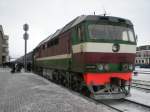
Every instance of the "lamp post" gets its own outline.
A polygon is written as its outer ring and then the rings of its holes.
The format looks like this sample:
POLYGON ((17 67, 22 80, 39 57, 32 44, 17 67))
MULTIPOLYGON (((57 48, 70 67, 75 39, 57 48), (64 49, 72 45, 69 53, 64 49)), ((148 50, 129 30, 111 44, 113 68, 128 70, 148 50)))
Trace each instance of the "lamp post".
POLYGON ((24 67, 26 73, 27 71, 27 58, 26 60, 27 56, 26 58, 27 48, 27 41, 29 37, 29 34, 27 32, 29 28, 28 24, 24 24, 23 26, 23 30, 26 32, 23 34, 23 38, 25 41, 25 50, 24 63, 24 67))

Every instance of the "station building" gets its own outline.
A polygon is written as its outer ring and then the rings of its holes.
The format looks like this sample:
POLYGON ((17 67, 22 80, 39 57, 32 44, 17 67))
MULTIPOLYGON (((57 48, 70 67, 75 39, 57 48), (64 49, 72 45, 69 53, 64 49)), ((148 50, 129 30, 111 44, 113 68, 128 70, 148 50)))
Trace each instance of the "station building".
POLYGON ((8 35, 5 35, 1 24, 0 27, 0 64, 1 66, 4 62, 5 63, 9 61, 9 52, 8 47, 9 49, 8 42, 9 38, 8 35))
POLYGON ((150 65, 150 45, 143 45, 145 46, 141 46, 137 47, 136 52, 136 56, 135 65, 142 67, 148 67, 149 69, 150 65))

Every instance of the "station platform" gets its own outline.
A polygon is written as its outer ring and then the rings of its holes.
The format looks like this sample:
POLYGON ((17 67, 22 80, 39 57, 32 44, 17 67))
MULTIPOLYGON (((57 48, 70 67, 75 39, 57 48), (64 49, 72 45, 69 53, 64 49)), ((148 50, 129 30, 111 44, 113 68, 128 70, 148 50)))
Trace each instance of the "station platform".
POLYGON ((64 88, 49 81, 35 74, 31 73, 17 73, 11 74, 9 69, 8 68, 2 69, 4 68, 0 68, 0 112, 114 112, 114 111, 104 105, 94 103, 87 100, 83 98, 79 95, 77 95, 64 88))

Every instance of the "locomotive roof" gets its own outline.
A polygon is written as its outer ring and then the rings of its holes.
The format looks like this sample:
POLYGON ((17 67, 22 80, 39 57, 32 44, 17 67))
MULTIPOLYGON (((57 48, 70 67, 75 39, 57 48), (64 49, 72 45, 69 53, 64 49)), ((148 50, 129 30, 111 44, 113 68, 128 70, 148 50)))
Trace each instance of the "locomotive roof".
POLYGON ((108 19, 108 20, 113 22, 117 22, 121 21, 119 22, 123 21, 127 24, 129 25, 133 25, 130 20, 118 17, 109 16, 105 16, 93 15, 82 15, 80 16, 79 16, 74 19, 63 27, 64 28, 59 29, 53 34, 48 37, 38 44, 40 45, 36 46, 38 47, 45 43, 46 42, 47 42, 55 37, 56 37, 60 34, 68 30, 78 24, 84 21, 94 21, 108 19))

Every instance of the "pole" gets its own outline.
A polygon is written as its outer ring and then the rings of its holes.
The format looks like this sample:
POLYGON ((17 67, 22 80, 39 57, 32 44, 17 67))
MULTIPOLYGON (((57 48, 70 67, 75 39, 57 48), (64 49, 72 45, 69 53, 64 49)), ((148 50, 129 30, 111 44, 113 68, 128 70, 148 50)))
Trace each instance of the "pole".
POLYGON ((24 62, 25 60, 24 64, 25 72, 27 72, 27 61, 26 57, 27 49, 27 40, 25 38, 25 57, 24 62))
POLYGON ((27 71, 27 41, 29 37, 29 36, 27 32, 29 28, 28 24, 24 24, 23 27, 23 28, 25 32, 23 36, 23 37, 25 41, 25 49, 24 62, 24 67, 26 73, 27 71))

